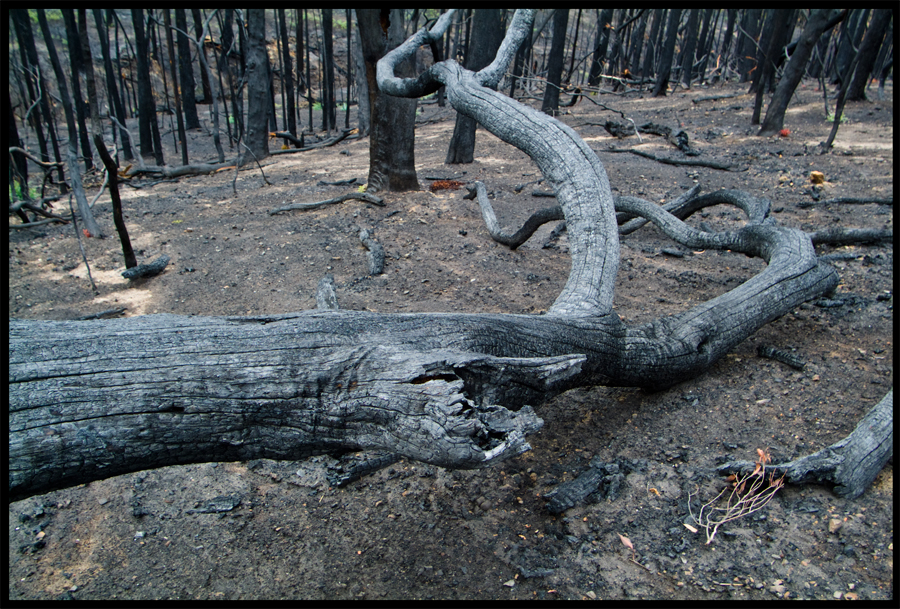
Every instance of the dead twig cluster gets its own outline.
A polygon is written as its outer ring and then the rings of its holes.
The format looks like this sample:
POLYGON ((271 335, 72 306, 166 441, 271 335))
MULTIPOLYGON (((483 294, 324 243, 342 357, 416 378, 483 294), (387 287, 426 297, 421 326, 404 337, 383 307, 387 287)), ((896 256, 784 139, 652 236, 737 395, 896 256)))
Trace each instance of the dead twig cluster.
MULTIPOLYGON (((766 464, 772 461, 767 450, 757 449, 758 457, 754 471, 750 474, 742 477, 737 473, 730 475, 727 479, 729 483, 716 497, 701 506, 699 513, 695 516, 691 507, 691 493, 688 497, 688 508, 691 517, 705 533, 707 546, 712 542, 720 526, 726 523, 758 511, 767 505, 784 483, 784 475, 775 479, 775 472, 771 471, 766 475, 766 464)), ((684 524, 688 529, 696 533, 700 529, 684 524)))

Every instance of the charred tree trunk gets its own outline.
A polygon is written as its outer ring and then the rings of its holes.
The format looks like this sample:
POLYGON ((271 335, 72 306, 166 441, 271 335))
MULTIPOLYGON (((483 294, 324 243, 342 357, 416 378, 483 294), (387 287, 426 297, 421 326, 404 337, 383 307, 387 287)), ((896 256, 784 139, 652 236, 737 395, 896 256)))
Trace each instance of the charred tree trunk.
POLYGON ((284 9, 278 9, 279 17, 279 34, 281 42, 283 69, 282 76, 282 87, 286 94, 287 118, 286 130, 293 136, 297 137, 296 114, 294 101, 295 97, 292 62, 290 52, 289 41, 286 24, 286 15, 284 9))
POLYGON ((87 114, 83 97, 81 91, 80 79, 85 70, 80 38, 78 31, 74 9, 62 9, 63 18, 65 25, 67 43, 69 54, 72 83, 72 92, 82 156, 85 164, 85 172, 93 169, 93 157, 86 124, 87 114))
POLYGON ((323 118, 322 127, 324 131, 329 132, 336 127, 336 114, 334 80, 333 33, 333 20, 332 9, 323 8, 321 12, 322 16, 323 38, 323 50, 322 57, 323 83, 322 106, 323 118))
MULTIPOLYGON (((403 40, 402 12, 398 10, 356 9, 369 98, 370 118, 370 160, 367 190, 373 192, 385 190, 402 191, 419 189, 415 167, 415 152, 414 139, 416 100, 399 98, 383 94, 376 81, 376 64, 391 49, 395 48, 403 40)), ((403 74, 412 75, 414 58, 409 58, 400 68, 403 74)))
POLYGON ((94 217, 85 195, 77 162, 77 154, 76 149, 77 133, 76 122, 66 81, 50 31, 44 10, 40 9, 38 13, 38 20, 47 48, 48 55, 55 73, 64 110, 68 129, 68 151, 67 160, 71 180, 79 211, 86 229, 91 236, 102 238, 103 234, 94 217))
POLYGON ((599 84, 603 68, 605 64, 609 37, 612 25, 613 9, 609 8, 604 8, 599 15, 595 40, 594 49, 588 77, 588 86, 595 87, 599 84))
POLYGON ((130 139, 124 129, 126 122, 125 113, 121 97, 117 89, 115 75, 110 53, 107 28, 103 21, 100 9, 92 9, 95 22, 98 31, 105 72, 107 89, 110 102, 110 114, 114 113, 122 127, 113 126, 112 130, 119 129, 119 138, 125 160, 131 160, 133 156, 130 139))
POLYGON ((670 9, 665 36, 665 43, 660 53, 659 66, 657 70, 657 77, 652 96, 655 97, 666 95, 669 80, 671 73, 671 69, 674 58, 675 44, 677 40, 678 26, 681 14, 681 9, 670 9))
MULTIPOLYGON (((246 144, 252 154, 259 160, 268 156, 268 128, 269 85, 267 70, 268 59, 265 44, 265 9, 247 9, 247 31, 248 37, 247 60, 247 79, 248 103, 246 144)), ((253 161, 248 157, 245 161, 253 161)), ((245 157, 242 151, 241 158, 245 157)))
POLYGON ((175 26, 180 30, 177 40, 179 60, 179 70, 186 129, 200 129, 200 124, 196 104, 195 80, 194 78, 191 57, 191 44, 187 34, 187 22, 185 9, 179 7, 175 12, 175 26))
MULTIPOLYGON (((466 57, 466 69, 477 71, 488 65, 495 56, 503 37, 503 32, 501 26, 501 9, 475 9, 473 22, 473 40, 477 41, 466 57)), ((445 162, 449 164, 462 164, 474 162, 474 155, 476 128, 477 124, 475 120, 458 113, 445 162)))
MULTIPOLYGON (((68 191, 63 170, 63 166, 56 134, 55 123, 50 107, 50 97, 47 93, 48 89, 39 62, 29 14, 26 9, 12 9, 10 13, 17 35, 20 44, 24 47, 27 63, 23 62, 23 65, 29 65, 36 74, 35 80, 39 90, 35 99, 40 99, 40 112, 48 128, 47 139, 51 142, 57 167, 57 174, 61 191, 64 195, 68 191)), ((35 113, 36 128, 38 135, 39 142, 45 142, 43 128, 40 124, 40 116, 35 113)), ((50 159, 46 145, 41 145, 42 161, 49 163, 50 159)))
POLYGON ((756 87, 756 95, 754 109, 750 123, 759 125, 763 98, 771 81, 775 78, 776 66, 779 57, 783 54, 794 13, 794 9, 776 9, 770 20, 774 22, 771 26, 769 42, 767 49, 761 60, 759 81, 755 81, 756 87))
POLYGON ((892 9, 875 9, 870 24, 859 47, 857 65, 856 69, 852 76, 848 75, 851 80, 847 95, 847 101, 860 101, 865 100, 865 90, 873 70, 877 56, 892 16, 892 9))
POLYGON ((135 36, 139 108, 139 125, 140 155, 145 158, 153 155, 158 166, 164 164, 161 148, 157 148, 157 143, 161 143, 159 136, 156 109, 150 77, 149 60, 149 42, 144 30, 144 24, 143 9, 131 9, 135 36))
POLYGON ((568 9, 556 9, 553 18, 553 30, 551 46, 548 62, 547 84, 544 93, 541 111, 552 116, 559 114, 559 94, 560 90, 568 20, 568 9))
MULTIPOLYGON (((601 384, 663 388, 700 374, 758 328, 808 300, 835 289, 838 279, 832 266, 820 264, 807 234, 766 222, 767 202, 727 190, 710 197, 744 208, 751 221, 736 231, 711 233, 693 229, 654 204, 623 196, 616 203, 623 212, 648 218, 681 243, 698 248, 725 248, 766 259, 765 270, 735 289, 686 312, 636 327, 625 326, 611 306, 619 252, 614 202, 604 168, 587 144, 560 122, 493 90, 529 29, 533 11, 519 11, 512 22, 495 61, 475 74, 451 60, 436 63, 415 79, 396 77, 394 69, 420 46, 440 38, 453 18, 449 11, 429 30, 422 30, 378 62, 376 79, 383 94, 412 97, 427 95, 443 85, 454 108, 530 156, 553 187, 569 228, 572 267, 568 283, 545 315, 452 314, 385 314, 332 310, 271 316, 210 318, 161 315, 93 322, 11 321, 9 329, 10 423, 10 500, 134 470, 180 463, 259 458, 294 459, 313 454, 379 449, 448 467, 480 467, 529 448, 523 436, 542 424, 530 407, 572 387, 601 384)), ((689 202, 697 209, 710 202, 708 197, 689 202)))
POLYGON ((783 127, 785 112, 792 96, 804 73, 813 49, 837 10, 814 9, 810 15, 796 47, 786 67, 767 110, 766 116, 758 135, 763 136, 769 136, 777 134, 783 127))
POLYGON ((681 81, 685 89, 690 89, 693 73, 694 56, 697 44, 700 12, 704 9, 691 9, 685 28, 685 40, 681 60, 681 81))

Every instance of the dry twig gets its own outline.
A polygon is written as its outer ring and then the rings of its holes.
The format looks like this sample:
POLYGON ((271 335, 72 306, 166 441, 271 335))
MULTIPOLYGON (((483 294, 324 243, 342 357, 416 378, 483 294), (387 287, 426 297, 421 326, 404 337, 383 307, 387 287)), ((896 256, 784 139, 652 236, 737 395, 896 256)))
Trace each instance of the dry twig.
POLYGON ((758 511, 767 505, 784 483, 784 476, 775 479, 775 472, 770 472, 766 477, 766 463, 772 461, 767 451, 757 448, 758 458, 754 472, 742 478, 739 474, 732 474, 728 479, 730 485, 725 487, 714 499, 702 505, 698 514, 694 515, 691 506, 691 493, 688 498, 688 507, 691 518, 706 532, 707 545, 712 542, 720 526, 726 523, 758 511), (731 488, 731 492, 727 495, 724 506, 717 505, 731 488))

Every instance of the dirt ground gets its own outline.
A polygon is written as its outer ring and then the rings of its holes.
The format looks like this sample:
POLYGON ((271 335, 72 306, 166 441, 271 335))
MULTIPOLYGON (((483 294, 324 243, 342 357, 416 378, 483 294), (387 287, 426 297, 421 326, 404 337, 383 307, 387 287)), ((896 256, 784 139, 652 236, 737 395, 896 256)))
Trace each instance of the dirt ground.
MULTIPOLYGON (((534 450, 484 471, 451 471, 404 460, 340 489, 328 486, 329 456, 298 462, 209 463, 138 472, 9 504, 9 598, 14 599, 562 598, 567 599, 888 599, 893 597, 893 470, 891 461, 867 492, 856 500, 841 499, 824 486, 786 487, 760 511, 722 526, 712 544, 689 530, 688 500, 710 501, 726 483, 712 469, 726 458, 753 459, 759 447, 779 462, 818 450, 845 436, 893 384, 892 244, 817 248, 820 254, 850 254, 832 262, 843 277, 835 296, 801 306, 758 331, 705 374, 659 393, 600 387, 572 390, 538 407, 545 426, 529 439, 534 450), (619 494, 596 496, 556 517, 547 510, 544 494, 585 470, 592 459, 620 463, 627 473, 619 494), (756 355, 761 343, 784 348, 807 362, 802 372, 756 355)), ((126 316, 165 313, 192 315, 274 314, 314 308, 317 281, 333 273, 340 307, 385 312, 440 311, 539 313, 553 302, 566 280, 569 264, 565 233, 545 249, 552 223, 514 252, 490 240, 475 202, 462 199, 465 190, 428 192, 433 177, 485 182, 502 225, 515 230, 532 212, 553 202, 513 188, 541 177, 527 156, 479 129, 474 165, 443 165, 455 115, 452 109, 423 104, 417 134, 418 193, 385 194, 385 208, 357 201, 271 216, 272 207, 332 198, 357 186, 329 186, 320 182, 367 178, 368 139, 350 140, 322 150, 271 157, 263 163, 268 186, 255 167, 241 171, 232 192, 233 171, 166 182, 145 178, 121 189, 129 232, 141 263, 166 253, 173 261, 161 276, 128 283, 117 239, 87 239, 84 244, 99 295, 93 296, 71 225, 9 231, 9 316, 32 319, 69 319, 123 306, 126 316), (368 278, 359 228, 372 228, 388 253, 385 274, 368 278)), ((810 171, 825 173, 822 197, 893 197, 893 89, 889 82, 886 100, 849 104, 832 153, 819 156, 815 147, 828 136, 821 93, 809 82, 799 91, 787 114, 788 137, 757 138, 749 124, 754 99, 749 94, 710 102, 698 97, 745 93, 744 84, 679 90, 667 97, 604 95, 599 101, 625 113, 637 123, 682 124, 704 159, 736 164, 743 172, 674 166, 606 149, 633 145, 667 157, 685 158, 659 136, 615 140, 599 124, 621 117, 583 100, 561 117, 599 154, 615 191, 662 203, 699 184, 704 192, 733 187, 770 198, 776 222, 810 231, 830 227, 892 227, 891 205, 798 206, 811 199, 810 171)), ((738 285, 761 269, 763 262, 728 252, 688 251, 648 226, 622 240, 616 304, 626 323, 636 323, 685 310, 738 285)), ((718 206, 691 218, 722 230, 743 223, 740 210, 718 206)), ((189 134, 192 159, 211 160, 212 143, 205 133, 189 134)), ((94 207, 100 225, 113 234, 111 206, 105 194, 94 207)), ((167 162, 177 161, 166 117, 167 162)))

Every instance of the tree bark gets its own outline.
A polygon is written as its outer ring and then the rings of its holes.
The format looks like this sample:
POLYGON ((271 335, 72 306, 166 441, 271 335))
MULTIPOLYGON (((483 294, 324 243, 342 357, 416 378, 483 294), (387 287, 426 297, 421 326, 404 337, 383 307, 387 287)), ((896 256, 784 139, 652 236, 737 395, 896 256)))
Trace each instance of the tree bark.
MULTIPOLYGON (((681 314, 635 327, 625 326, 611 306, 619 252, 613 197, 598 156, 567 126, 490 88, 497 85, 530 26, 534 11, 518 11, 494 61, 476 74, 451 61, 437 62, 416 79, 396 77, 394 69, 420 46, 441 37, 452 19, 452 11, 442 16, 430 31, 423 29, 378 62, 376 79, 383 94, 417 97, 446 85, 448 100, 456 110, 474 118, 493 134, 529 154, 554 189, 569 228, 572 267, 567 285, 545 315, 453 314, 383 314, 333 310, 266 316, 209 318, 166 315, 89 322, 11 321, 9 326, 10 376, 10 499, 140 469, 181 463, 260 458, 295 459, 313 454, 379 449, 447 467, 479 467, 528 449, 524 436, 541 425, 531 407, 571 387, 601 384, 663 388, 700 374, 761 326, 837 286, 835 269, 819 262, 806 233, 764 222, 769 203, 731 190, 710 195, 744 209, 750 221, 738 230, 715 234, 693 229, 655 204, 621 196, 622 211, 647 218, 681 243, 697 248, 722 248, 764 258, 766 269, 737 288, 681 314)), ((710 196, 689 200, 699 209, 710 196)))

